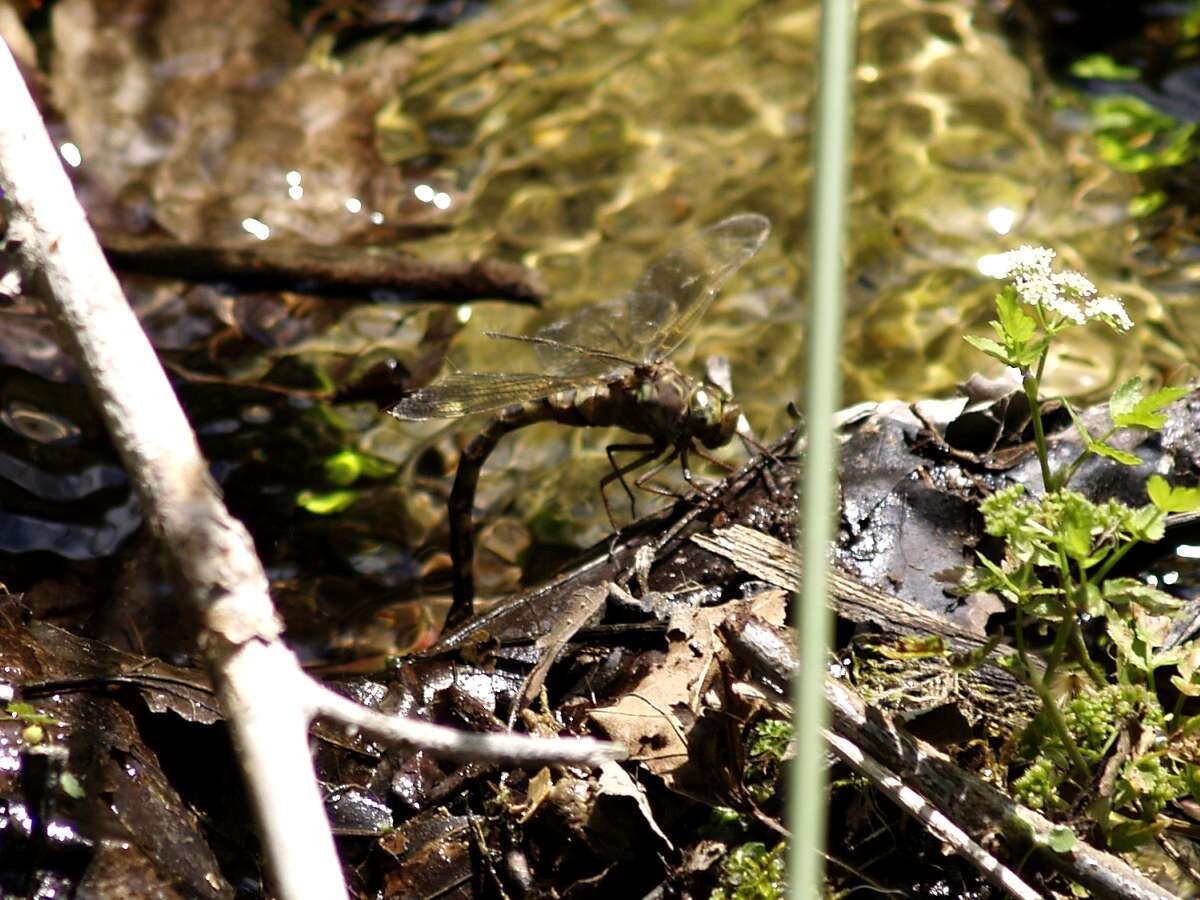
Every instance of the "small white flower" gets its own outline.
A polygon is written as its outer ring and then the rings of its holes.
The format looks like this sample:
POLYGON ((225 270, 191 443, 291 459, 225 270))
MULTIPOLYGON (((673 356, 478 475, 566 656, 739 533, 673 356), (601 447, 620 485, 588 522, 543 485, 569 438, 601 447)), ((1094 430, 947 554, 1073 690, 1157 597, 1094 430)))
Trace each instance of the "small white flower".
POLYGON ((1088 318, 1084 310, 1076 302, 1056 292, 1046 299, 1045 304, 1046 309, 1056 313, 1078 325, 1084 324, 1088 318))
POLYGON ((1070 270, 1052 275, 1053 282, 1060 288, 1064 289, 1067 295, 1081 299, 1092 297, 1096 292, 1096 287, 1087 277, 1080 273, 1070 270))
POLYGON ((1023 302, 1033 306, 1040 306, 1048 311, 1055 313, 1076 324, 1083 324, 1086 320, 1084 310, 1073 300, 1064 294, 1054 277, 1039 273, 1031 276, 1019 276, 1013 280, 1014 286, 1023 302))
POLYGON ((1049 276, 1055 253, 1053 249, 1024 245, 1016 249, 990 257, 989 272, 998 278, 1044 276, 1049 276))
POLYGON ((1121 300, 1111 296, 1096 297, 1097 288, 1084 274, 1071 270, 1055 273, 1050 270, 1056 254, 1052 249, 1025 245, 1016 249, 982 258, 980 269, 993 277, 1011 279, 1013 286, 1022 302, 1042 309, 1076 325, 1081 325, 1092 319, 1100 319, 1118 332, 1130 331, 1133 324, 1121 300))
POLYGON ((1058 297, 1059 291, 1051 279, 1041 276, 1029 277, 1019 276, 1013 279, 1013 286, 1023 301, 1033 306, 1042 305, 1052 302, 1058 297))
POLYGON ((1133 323, 1127 312, 1123 303, 1119 298, 1111 296, 1101 296, 1088 301, 1085 310, 1088 318, 1098 318, 1110 325, 1113 329, 1119 332, 1127 332, 1133 327, 1133 323))

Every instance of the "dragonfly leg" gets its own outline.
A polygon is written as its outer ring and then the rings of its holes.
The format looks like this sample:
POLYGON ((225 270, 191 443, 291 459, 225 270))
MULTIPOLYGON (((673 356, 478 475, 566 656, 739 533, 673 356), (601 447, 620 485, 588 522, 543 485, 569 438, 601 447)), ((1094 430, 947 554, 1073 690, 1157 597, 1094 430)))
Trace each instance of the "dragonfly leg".
POLYGON ((637 478, 634 483, 639 489, 665 497, 677 498, 681 495, 669 489, 651 483, 648 481, 660 472, 680 454, 679 448, 674 448, 671 452, 660 460, 652 467, 637 478))
MULTIPOLYGON (((754 458, 759 458, 767 460, 777 465, 782 465, 780 458, 768 447, 760 442, 751 435, 738 432, 738 436, 747 452, 754 458)), ((770 467, 765 466, 760 470, 769 492, 772 497, 781 497, 782 493, 770 467)))
POLYGON ((736 467, 714 456, 701 446, 694 443, 690 449, 703 459, 707 461, 728 474, 736 470, 736 467))
POLYGON ((662 447, 653 443, 634 443, 630 444, 613 444, 606 447, 606 453, 613 471, 607 474, 600 483, 600 493, 611 525, 616 532, 617 526, 606 492, 607 485, 615 480, 619 481, 628 496, 631 507, 631 515, 636 518, 636 507, 634 495, 624 477, 625 474, 638 468, 657 457, 662 451, 662 447), (643 454, 624 466, 619 466, 613 454, 620 452, 632 452, 639 451, 643 454))

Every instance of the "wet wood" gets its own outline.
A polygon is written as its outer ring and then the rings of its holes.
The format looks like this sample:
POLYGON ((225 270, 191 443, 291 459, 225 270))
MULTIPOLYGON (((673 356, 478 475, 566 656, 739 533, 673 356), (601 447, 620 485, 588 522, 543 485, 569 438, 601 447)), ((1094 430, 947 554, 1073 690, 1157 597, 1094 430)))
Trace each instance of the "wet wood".
POLYGON ((458 263, 433 263, 407 253, 383 247, 335 247, 277 242, 240 246, 182 244, 167 238, 104 234, 102 247, 111 264, 119 271, 196 281, 226 281, 246 290, 283 290, 317 295, 351 297, 385 293, 388 300, 458 302, 482 299, 496 299, 540 306, 542 291, 532 273, 519 265, 493 260, 458 263))

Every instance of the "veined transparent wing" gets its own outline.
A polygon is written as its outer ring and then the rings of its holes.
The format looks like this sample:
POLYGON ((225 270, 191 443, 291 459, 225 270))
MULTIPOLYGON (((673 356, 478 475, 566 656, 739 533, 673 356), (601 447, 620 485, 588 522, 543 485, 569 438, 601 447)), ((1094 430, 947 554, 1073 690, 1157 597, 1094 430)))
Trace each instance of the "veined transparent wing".
POLYGON ((499 409, 513 403, 548 396, 619 368, 664 358, 690 333, 729 277, 758 251, 769 233, 769 220, 758 214, 741 214, 726 219, 684 241, 646 270, 635 289, 624 297, 582 309, 537 331, 532 338, 498 335, 494 337, 532 344, 541 372, 525 373, 455 373, 403 397, 389 412, 403 419, 453 418, 499 409))
POLYGON ((770 229, 770 222, 759 214, 739 214, 724 220, 686 240, 650 265, 633 291, 622 298, 583 309, 538 331, 534 337, 550 342, 536 346, 539 363, 545 371, 576 377, 614 367, 611 362, 606 365, 567 348, 580 346, 638 362, 662 359, 673 351, 695 327, 725 282, 763 246, 770 229))
POLYGON ((535 373, 458 373, 447 375, 435 383, 407 394, 388 411, 397 418, 411 420, 447 419, 497 410, 509 405, 550 395, 574 386, 576 380, 535 373))

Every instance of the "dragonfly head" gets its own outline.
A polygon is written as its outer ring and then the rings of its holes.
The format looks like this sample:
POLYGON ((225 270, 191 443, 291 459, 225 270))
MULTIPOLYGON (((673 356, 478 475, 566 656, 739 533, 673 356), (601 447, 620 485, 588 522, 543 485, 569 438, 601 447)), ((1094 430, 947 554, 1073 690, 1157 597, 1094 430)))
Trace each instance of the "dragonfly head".
POLYGON ((741 411, 740 406, 734 398, 715 385, 705 384, 694 387, 688 397, 688 418, 691 435, 707 448, 714 449, 727 444, 736 432, 741 411))

